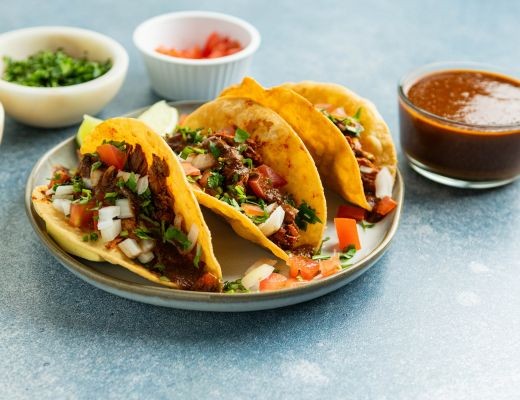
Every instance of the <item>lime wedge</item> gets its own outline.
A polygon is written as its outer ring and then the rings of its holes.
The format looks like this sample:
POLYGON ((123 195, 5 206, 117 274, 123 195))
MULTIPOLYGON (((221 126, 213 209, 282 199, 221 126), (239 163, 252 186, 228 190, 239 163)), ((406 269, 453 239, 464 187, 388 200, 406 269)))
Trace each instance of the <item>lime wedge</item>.
POLYGON ((83 115, 83 121, 80 126, 76 135, 76 140, 79 146, 81 146, 85 138, 93 131, 96 126, 100 124, 103 120, 93 117, 89 115, 83 115))
POLYGON ((166 101, 162 100, 154 104, 137 118, 144 122, 156 132, 162 136, 164 136, 173 132, 178 122, 178 117, 179 115, 177 109, 168 105, 166 101))

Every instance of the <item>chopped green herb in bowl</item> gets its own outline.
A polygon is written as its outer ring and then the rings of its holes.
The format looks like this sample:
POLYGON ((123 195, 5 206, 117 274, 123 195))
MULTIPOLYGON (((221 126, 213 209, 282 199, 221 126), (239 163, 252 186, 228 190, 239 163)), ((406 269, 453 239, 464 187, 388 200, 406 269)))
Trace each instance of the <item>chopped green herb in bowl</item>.
POLYGON ((7 56, 3 57, 5 67, 2 78, 6 81, 26 86, 41 87, 55 87, 75 85, 87 82, 97 78, 106 73, 112 66, 111 60, 107 60, 102 62, 88 60, 86 56, 82 58, 73 58, 59 48, 56 52, 44 50, 30 56, 24 60, 15 60, 7 56))

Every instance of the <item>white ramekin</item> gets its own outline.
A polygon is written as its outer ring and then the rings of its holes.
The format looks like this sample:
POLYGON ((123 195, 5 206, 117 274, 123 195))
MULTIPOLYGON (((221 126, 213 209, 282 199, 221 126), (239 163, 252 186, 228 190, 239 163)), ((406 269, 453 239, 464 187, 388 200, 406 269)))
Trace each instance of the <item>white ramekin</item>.
POLYGON ((231 84, 239 82, 246 74, 253 56, 260 44, 260 34, 252 25, 238 18, 219 13, 200 11, 186 11, 160 15, 145 21, 138 26, 134 32, 133 37, 134 43, 141 53, 148 72, 153 90, 162 97, 174 100, 208 100, 217 96, 223 89, 231 84), (179 49, 189 48, 195 45, 203 46, 208 36, 213 32, 228 36, 240 42, 244 48, 240 51, 228 56, 211 59, 186 59, 160 54, 155 50, 160 46, 173 47, 179 49))
POLYGON ((42 50, 50 50, 54 51, 60 48, 74 57, 82 57, 86 55, 90 60, 103 61, 110 59, 112 63, 111 69, 102 76, 91 81, 75 85, 54 88, 40 87, 30 87, 8 82, 0 78, 0 100, 3 104, 8 115, 21 122, 29 125, 41 127, 59 127, 71 125, 81 121, 84 114, 96 114, 117 94, 124 80, 128 67, 128 56, 124 48, 114 40, 97 32, 72 27, 52 26, 44 26, 17 30, 5 33, 0 35, 0 75, 3 74, 4 66, 2 56, 8 56, 14 59, 23 59, 42 50))

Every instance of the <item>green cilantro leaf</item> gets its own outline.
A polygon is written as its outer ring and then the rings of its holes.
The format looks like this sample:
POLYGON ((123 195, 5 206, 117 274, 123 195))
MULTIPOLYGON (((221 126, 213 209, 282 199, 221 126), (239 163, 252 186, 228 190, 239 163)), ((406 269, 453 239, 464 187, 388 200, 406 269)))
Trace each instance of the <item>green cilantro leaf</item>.
POLYGON ((244 143, 250 136, 246 131, 240 128, 237 128, 235 132, 234 139, 235 142, 238 143, 244 143))

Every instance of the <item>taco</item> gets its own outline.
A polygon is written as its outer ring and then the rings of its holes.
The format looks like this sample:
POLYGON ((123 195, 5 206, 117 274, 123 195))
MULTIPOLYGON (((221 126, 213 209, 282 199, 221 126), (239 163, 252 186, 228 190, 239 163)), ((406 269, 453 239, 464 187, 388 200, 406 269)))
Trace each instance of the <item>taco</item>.
POLYGON ((301 140, 284 120, 271 110, 250 100, 235 98, 221 98, 205 104, 188 116, 172 136, 167 138, 167 143, 179 156, 188 179, 192 184, 199 202, 225 218, 239 235, 264 247, 280 258, 286 260, 289 253, 312 255, 319 246, 324 232, 326 216, 326 205, 323 188, 313 161, 301 140))
POLYGON ((186 181, 181 167, 174 154, 161 137, 149 129, 143 122, 128 118, 114 118, 101 123, 84 141, 81 147, 79 164, 76 169, 57 168, 48 186, 39 186, 34 189, 32 199, 35 210, 46 223, 47 230, 66 251, 74 255, 94 261, 107 261, 121 266, 151 281, 168 287, 188 290, 217 291, 221 290, 221 269, 213 253, 210 234, 197 202, 186 181))
POLYGON ((358 96, 341 86, 333 84, 325 84, 305 81, 297 84, 286 84, 266 90, 251 78, 245 78, 241 84, 224 90, 221 96, 239 96, 246 97, 274 110, 290 124, 301 138, 311 153, 325 183, 348 201, 370 211, 380 201, 376 194, 375 180, 379 172, 383 171, 381 176, 390 184, 383 185, 386 189, 383 197, 390 195, 396 171, 396 153, 388 128, 372 103, 358 96))

